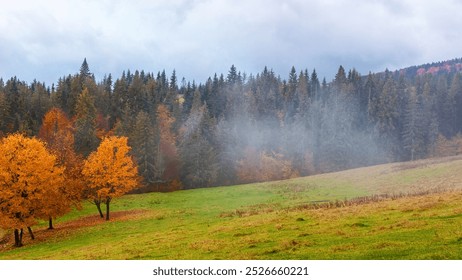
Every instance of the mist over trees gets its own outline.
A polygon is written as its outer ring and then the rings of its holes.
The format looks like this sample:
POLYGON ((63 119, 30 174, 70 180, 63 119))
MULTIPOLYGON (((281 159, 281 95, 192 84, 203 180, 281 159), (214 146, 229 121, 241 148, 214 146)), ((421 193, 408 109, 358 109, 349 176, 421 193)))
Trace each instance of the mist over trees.
MULTIPOLYGON (((282 78, 267 67, 257 74, 242 73, 233 65, 226 74, 214 75, 202 83, 177 78, 175 70, 170 76, 163 71, 156 74, 143 71, 127 71, 115 79, 109 74, 98 82, 92 74, 89 65, 85 59, 78 73, 60 78, 56 85, 48 86, 35 80, 29 84, 15 77, 6 80, 0 79, 0 135, 5 136, 18 132, 28 136, 37 136, 44 140, 61 161, 77 158, 85 159, 109 136, 125 136, 131 149, 129 153, 137 163, 139 173, 144 179, 141 191, 170 190, 282 179, 393 161, 413 160, 433 156, 457 154, 462 147, 462 95, 461 58, 450 61, 406 68, 400 71, 362 75, 354 69, 348 70, 340 66, 333 81, 320 80, 315 70, 290 69, 287 78, 282 78)), ((68 172, 79 169, 70 160, 68 172)), ((68 178, 78 178, 77 172, 68 178)))

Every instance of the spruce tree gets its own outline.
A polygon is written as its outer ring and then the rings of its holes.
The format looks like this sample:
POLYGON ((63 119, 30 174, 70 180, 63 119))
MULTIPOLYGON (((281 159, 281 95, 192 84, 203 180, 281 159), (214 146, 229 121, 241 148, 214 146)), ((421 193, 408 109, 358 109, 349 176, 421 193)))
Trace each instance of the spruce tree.
POLYGON ((320 91, 320 83, 315 69, 313 69, 310 80, 310 93, 314 100, 318 100, 320 96, 319 97, 320 91))
POLYGON ((0 91, 0 134, 5 131, 7 130, 8 120, 10 113, 10 105, 7 98, 5 93, 0 91))
POLYGON ((144 178, 144 182, 150 184, 154 183, 158 178, 156 170, 156 159, 158 156, 157 146, 159 141, 158 132, 156 132, 148 114, 141 110, 137 115, 133 132, 129 140, 133 149, 132 151, 138 164, 138 170, 140 175, 144 178))
POLYGON ((202 104, 199 91, 195 92, 191 113, 181 129, 180 142, 180 154, 182 166, 181 171, 184 184, 189 188, 206 187, 214 185, 218 176, 217 152, 212 144, 212 139, 214 136, 214 122, 210 117, 206 106, 202 104))
POLYGON ((462 110, 459 108, 462 108, 462 74, 458 73, 456 73, 453 78, 450 87, 449 92, 450 98, 454 99, 454 104, 451 108, 447 108, 452 111, 451 112, 453 116, 453 128, 454 134, 456 134, 460 132, 462 132, 462 110))
POLYGON ((80 68, 80 76, 84 78, 89 77, 91 77, 91 74, 88 63, 87 62, 85 57, 80 68))
POLYGON ((75 136, 75 144, 74 144, 76 152, 86 157, 97 148, 99 144, 99 140, 96 134, 96 116, 97 112, 94 103, 94 99, 89 93, 87 89, 84 89, 77 99, 76 107, 75 136))
POLYGON ((454 118, 453 115, 453 110, 455 101, 450 94, 449 96, 447 76, 445 75, 438 78, 437 89, 437 114, 438 118, 439 130, 443 135, 444 137, 449 138, 454 134, 453 127, 452 123, 454 118))
POLYGON ((426 129, 424 121, 425 121, 425 116, 423 113, 423 98, 421 94, 417 96, 414 91, 411 95, 407 104, 404 118, 403 137, 403 147, 407 154, 409 160, 414 160, 420 158, 424 155, 425 147, 425 133, 426 129))
POLYGON ((235 68, 234 64, 233 64, 230 69, 227 76, 227 83, 232 86, 233 85, 235 85, 238 81, 238 76, 236 66, 235 68))

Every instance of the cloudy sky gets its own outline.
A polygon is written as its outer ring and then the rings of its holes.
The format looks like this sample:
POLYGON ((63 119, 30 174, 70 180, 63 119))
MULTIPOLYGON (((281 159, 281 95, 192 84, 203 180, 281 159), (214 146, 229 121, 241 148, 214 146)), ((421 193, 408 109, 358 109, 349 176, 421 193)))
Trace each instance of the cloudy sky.
POLYGON ((292 65, 298 70, 315 68, 320 76, 332 79, 340 64, 349 69, 354 67, 362 74, 381 71, 387 68, 392 70, 411 65, 462 57, 462 1, 454 0, 425 1, 421 0, 287 0, 155 0, 97 1, 81 0, 57 1, 23 0, 7 1, 0 0, 0 77, 6 79, 15 76, 30 83, 35 78, 48 84, 55 82, 64 75, 77 73, 85 56, 98 81, 107 73, 119 78, 123 70, 143 70, 156 73, 164 69, 170 74, 174 68, 179 77, 202 82, 215 73, 227 73, 233 63, 241 72, 257 73, 267 66, 286 79, 292 65))

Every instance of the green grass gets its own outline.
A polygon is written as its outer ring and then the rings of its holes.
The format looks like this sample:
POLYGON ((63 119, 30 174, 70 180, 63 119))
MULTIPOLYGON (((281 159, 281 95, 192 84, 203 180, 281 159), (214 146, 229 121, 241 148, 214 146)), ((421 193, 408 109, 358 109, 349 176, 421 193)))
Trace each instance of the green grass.
POLYGON ((320 201, 345 199, 383 193, 403 193, 435 188, 454 189, 462 186, 462 160, 438 162, 418 162, 413 166, 391 164, 276 182, 180 191, 171 193, 154 193, 139 195, 128 195, 113 201, 112 208, 114 220, 106 222, 90 217, 98 214, 93 204, 85 204, 82 211, 74 211, 56 221, 56 230, 52 233, 46 230, 45 224, 34 227, 38 240, 32 242, 26 235, 23 248, 11 248, 10 244, 0 244, 0 259, 462 259, 462 193, 457 191, 403 198, 341 208, 307 210, 300 206, 320 201), (90 226, 74 227, 81 224, 86 225, 86 219, 96 221, 90 226))

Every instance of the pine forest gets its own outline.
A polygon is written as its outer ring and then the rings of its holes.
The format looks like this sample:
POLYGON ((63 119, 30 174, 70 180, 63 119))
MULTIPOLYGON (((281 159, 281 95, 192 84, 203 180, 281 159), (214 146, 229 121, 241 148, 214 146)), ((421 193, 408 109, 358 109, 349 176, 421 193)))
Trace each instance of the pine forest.
MULTIPOLYGON (((141 178, 132 178, 127 192, 167 191, 284 179, 377 164, 459 154, 462 148, 462 59, 456 59, 393 71, 363 74, 340 67, 332 80, 321 79, 314 70, 290 69, 286 78, 266 67, 259 73, 248 74, 232 66, 226 74, 215 74, 202 83, 177 78, 176 73, 133 71, 127 70, 119 77, 106 76, 101 80, 96 80, 85 58, 78 73, 64 76, 51 86, 37 81, 28 84, 16 77, 0 80, 0 134, 5 140, 7 136, 23 137, 19 141, 34 139, 33 145, 44 145, 61 168, 53 173, 64 173, 75 180, 66 184, 68 189, 64 193, 72 198, 82 188, 77 179, 88 170, 84 166, 106 140, 113 139, 114 151, 125 151, 141 178)), ((56 189, 60 179, 56 178, 56 189)))

